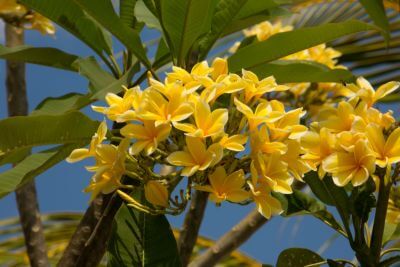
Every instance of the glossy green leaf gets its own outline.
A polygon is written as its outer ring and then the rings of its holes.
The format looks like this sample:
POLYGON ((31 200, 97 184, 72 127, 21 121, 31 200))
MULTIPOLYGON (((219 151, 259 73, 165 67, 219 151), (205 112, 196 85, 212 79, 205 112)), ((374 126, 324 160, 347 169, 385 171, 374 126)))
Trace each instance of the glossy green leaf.
POLYGON ((349 70, 343 69, 332 69, 322 64, 313 61, 291 60, 278 60, 248 69, 254 72, 260 77, 265 77, 273 75, 278 83, 306 82, 355 82, 355 77, 349 70))
POLYGON ((221 36, 223 32, 230 24, 235 17, 240 11, 243 6, 249 0, 222 0, 218 2, 216 7, 212 18, 211 27, 210 31, 200 40, 200 58, 204 59, 209 51, 217 40, 221 36))
POLYGON ((91 103, 89 95, 84 95, 76 93, 69 93, 59 97, 49 97, 43 100, 30 115, 60 115, 69 111, 74 110, 78 110, 91 103))
POLYGON ((74 111, 61 115, 20 116, 7 118, 0 121, 0 160, 6 157, 35 146, 51 145, 56 144, 61 144, 82 143, 89 142, 91 138, 98 126, 98 122, 92 120, 78 111, 74 111))
POLYGON ((74 55, 66 53, 58 49, 52 48, 37 48, 29 46, 6 47, 0 44, 0 58, 4 59, 29 63, 47 66, 72 71, 77 71, 72 65, 74 61, 78 59, 78 57, 74 55))
POLYGON ((99 54, 106 53, 111 55, 111 50, 110 37, 106 31, 100 26, 89 16, 72 0, 39 0, 41 1, 33 0, 20 0, 19 2, 37 11, 50 19, 77 37, 99 54))
POLYGON ((247 46, 239 50, 228 59, 229 67, 231 72, 238 72, 243 68, 247 69, 254 68, 269 62, 322 43, 328 42, 343 36, 359 32, 376 29, 375 27, 359 21, 352 20, 350 21, 335 23, 330 23, 318 26, 302 28, 291 31, 276 34, 264 41, 247 46))
POLYGON ((291 248, 283 251, 280 254, 277 262, 276 267, 303 267, 310 264, 320 263, 321 261, 321 266, 324 262, 324 260, 321 256, 314 252, 308 249, 302 248, 291 248))
POLYGON ((150 66, 146 53, 140 38, 139 33, 122 22, 121 20, 115 12, 114 8, 110 0, 72 0, 76 3, 99 23, 109 31, 135 55, 146 67, 150 66))
POLYGON ((155 59, 153 63, 153 68, 157 69, 172 61, 172 57, 169 48, 168 48, 164 39, 160 39, 157 49, 155 59))
POLYGON ((14 191, 20 186, 31 179, 35 178, 37 176, 55 165, 66 158, 70 154, 73 149, 86 145, 86 143, 82 143, 78 144, 68 144, 41 152, 33 154, 28 156, 12 168, 4 172, 0 173, 0 198, 14 191))
POLYGON ((388 20, 383 2, 383 0, 359 0, 371 18, 377 26, 381 28, 384 34, 385 39, 389 42, 390 34, 389 22, 388 20))
POLYGON ((197 39, 201 36, 209 31, 211 27, 211 21, 213 12, 217 2, 216 0, 171 0, 169 1, 159 1, 159 3, 161 14, 161 20, 164 31, 164 33, 167 37, 166 39, 177 63, 179 65, 184 67, 187 54, 197 39))
POLYGON ((323 222, 340 233, 345 235, 343 230, 340 224, 339 224, 331 213, 327 211, 326 207, 323 203, 312 197, 298 190, 294 190, 293 194, 284 195, 280 195, 276 194, 278 198, 282 202, 284 207, 284 211, 283 216, 311 215, 315 217, 323 222))
MULTIPOLYGON (((150 215, 129 207, 123 204, 117 214, 114 221, 111 238, 108 245, 109 267, 132 266, 148 266, 177 267, 181 266, 178 252, 176 242, 167 219, 164 215, 150 215)), ((142 193, 134 193, 134 198, 143 202, 142 193)))
POLYGON ((119 1, 120 17, 121 21, 126 25, 134 29, 136 21, 135 14, 135 7, 137 0, 121 0, 119 1))
POLYGON ((160 31, 161 33, 162 29, 162 28, 158 19, 151 11, 146 3, 142 0, 138 0, 135 7, 135 16, 137 20, 143 22, 147 27, 156 29, 160 31))

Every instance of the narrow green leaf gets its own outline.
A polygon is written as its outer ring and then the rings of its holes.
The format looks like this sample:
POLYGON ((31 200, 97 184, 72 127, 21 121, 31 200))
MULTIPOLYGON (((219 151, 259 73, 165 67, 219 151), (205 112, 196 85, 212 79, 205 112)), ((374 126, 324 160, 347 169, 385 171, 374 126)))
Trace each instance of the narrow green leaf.
MULTIPOLYGON (((148 266, 177 267, 181 266, 178 252, 176 242, 167 219, 164 215, 153 216, 134 209, 130 208, 123 204, 117 214, 114 221, 111 238, 108 245, 109 267, 132 266, 148 266)), ((143 203, 143 198, 141 193, 137 192, 132 196, 137 200, 143 203)))
POLYGON ((318 26, 302 28, 295 30, 276 34, 264 41, 247 46, 239 50, 228 59, 229 66, 231 72, 238 72, 243 68, 247 69, 257 67, 261 65, 294 53, 317 45, 323 43, 328 42, 343 36, 358 32, 377 29, 373 26, 359 21, 351 20, 346 22, 336 23, 330 23, 318 26))
POLYGON ((249 69, 261 77, 265 77, 273 75, 279 83, 310 82, 355 82, 355 77, 349 70, 343 69, 332 69, 322 64, 313 61, 293 60, 278 60, 249 69))
POLYGON ((19 2, 38 12, 47 17, 77 37, 99 54, 106 52, 107 54, 111 54, 110 38, 107 32, 100 26, 79 7, 74 1, 68 0, 39 0, 41 1, 33 0, 20 0, 19 2))
POLYGON ((36 48, 29 46, 6 47, 0 44, 0 58, 4 59, 29 63, 47 66, 72 71, 77 71, 72 65, 73 62, 79 58, 74 55, 66 53, 60 50, 53 48, 36 48))
POLYGON ((389 23, 383 2, 383 0, 359 0, 373 21, 374 21, 375 25, 382 29, 383 34, 387 42, 389 41, 390 37, 390 32, 389 23))
POLYGON ((70 154, 73 149, 83 146, 86 143, 82 143, 78 144, 68 144, 41 152, 34 154, 28 156, 14 167, 0 174, 0 198, 1 198, 17 189, 20 186, 31 179, 35 178, 37 176, 50 168, 66 158, 70 154))
POLYGON ((0 160, 8 156, 35 146, 58 144, 82 143, 89 142, 94 132, 97 130, 98 122, 92 120, 80 112, 75 111, 60 115, 51 115, 23 116, 11 117, 0 121, 0 160))
POLYGON ((211 21, 213 12, 217 2, 216 0, 172 0, 170 1, 160 1, 160 6, 162 23, 165 33, 168 37, 167 40, 175 58, 180 66, 184 66, 185 59, 190 49, 198 38, 209 31, 211 27, 211 21))
POLYGON ((135 26, 136 21, 135 14, 135 7, 137 0, 120 0, 119 2, 120 14, 120 18, 123 23, 128 26, 132 28, 136 27, 135 26))
POLYGON ((323 264, 324 260, 321 256, 314 252, 310 250, 303 248, 292 248, 284 250, 280 253, 276 266, 279 267, 289 267, 287 266, 296 267, 303 267, 310 264, 320 263, 321 261, 321 265, 323 264))
POLYGON ((153 68, 157 69, 172 61, 172 57, 169 48, 168 48, 164 39, 160 39, 157 49, 155 59, 153 63, 153 68))
POLYGON ((146 67, 150 67, 150 64, 146 55, 146 52, 144 48, 140 38, 139 33, 122 22, 121 20, 115 12, 114 8, 110 0, 71 0, 76 3, 99 23, 109 31, 127 47, 146 67))
POLYGON ((84 95, 76 93, 69 93, 59 97, 49 97, 43 100, 30 115, 60 115, 69 111, 74 110, 78 110, 91 103, 89 95, 84 95))
POLYGON ((158 19, 151 11, 146 3, 142 0, 138 0, 135 7, 135 17, 136 17, 138 21, 145 23, 147 27, 156 29, 162 32, 162 28, 158 19))

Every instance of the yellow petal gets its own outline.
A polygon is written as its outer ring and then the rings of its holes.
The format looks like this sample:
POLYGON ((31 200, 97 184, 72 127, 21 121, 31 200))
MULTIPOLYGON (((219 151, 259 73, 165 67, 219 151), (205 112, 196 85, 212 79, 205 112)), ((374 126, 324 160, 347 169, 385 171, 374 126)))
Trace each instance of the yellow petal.
POLYGON ((168 198, 169 196, 167 188, 159 182, 150 180, 146 183, 144 187, 145 195, 146 200, 150 202, 152 204, 156 206, 160 206, 165 208, 168 207, 168 198))
POLYGON ((67 162, 72 163, 82 160, 90 156, 91 156, 88 149, 84 148, 80 148, 72 151, 70 155, 66 159, 67 162))
POLYGON ((189 153, 184 151, 178 151, 170 154, 167 158, 167 160, 170 164, 178 166, 192 166, 197 165, 197 164, 189 153))

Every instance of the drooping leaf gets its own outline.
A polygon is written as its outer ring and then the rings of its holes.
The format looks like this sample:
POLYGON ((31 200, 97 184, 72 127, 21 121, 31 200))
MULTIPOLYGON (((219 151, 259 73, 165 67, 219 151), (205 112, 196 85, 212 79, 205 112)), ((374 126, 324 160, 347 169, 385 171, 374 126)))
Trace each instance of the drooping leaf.
POLYGON ((292 248, 284 250, 280 253, 276 266, 279 267, 289 267, 287 266, 296 267, 303 267, 310 264, 313 264, 321 262, 321 265, 324 261, 324 260, 321 256, 314 252, 310 250, 303 248, 292 248))
POLYGON ((294 53, 317 45, 323 43, 331 41, 342 36, 358 32, 376 29, 375 27, 359 21, 353 20, 339 23, 330 23, 318 26, 302 28, 291 31, 276 34, 264 41, 255 43, 239 50, 228 59, 229 67, 231 72, 238 72, 243 68, 247 69, 257 67, 261 65, 294 53))
MULTIPOLYGON (((164 215, 150 215, 129 207, 123 204, 117 214, 113 226, 111 238, 108 245, 109 267, 132 266, 150 266, 177 267, 181 266, 178 252, 176 242, 167 219, 164 215)), ((136 200, 143 201, 142 193, 136 192, 133 196, 136 200)))
POLYGON ((47 66, 72 71, 77 71, 72 65, 73 62, 79 58, 74 55, 66 53, 58 49, 52 48, 43 48, 41 47, 37 48, 29 46, 6 47, 0 44, 0 58, 4 59, 29 63, 47 66))
POLYGON ((174 56, 178 65, 183 66, 187 55, 193 45, 198 38, 209 31, 211 27, 211 20, 217 1, 213 0, 173 0, 169 1, 159 1, 159 9, 161 12, 161 22, 164 30, 164 34, 167 36, 166 40, 174 56))
POLYGON ((4 172, 0 173, 0 198, 1 198, 17 189, 21 185, 37 176, 55 165, 66 158, 70 154, 73 149, 86 145, 85 143, 81 143, 77 144, 73 143, 74 144, 66 144, 62 146, 37 153, 28 156, 12 168, 4 172))
POLYGON ((354 82, 355 78, 351 72, 345 69, 332 69, 322 64, 313 61, 295 60, 279 60, 268 63, 249 69, 261 77, 265 77, 273 75, 279 83, 304 82, 354 82))
POLYGON ((136 21, 135 14, 135 7, 137 0, 121 0, 119 1, 120 17, 121 21, 126 25, 134 29, 136 21))
POLYGON ((385 37, 386 41, 389 41, 390 35, 389 23, 383 2, 383 0, 373 0, 375 1, 367 0, 359 0, 369 15, 376 25, 382 29, 384 37, 385 37))
POLYGON ((49 97, 43 100, 30 115, 59 115, 67 112, 73 110, 78 110, 91 103, 89 95, 85 95, 76 93, 69 93, 59 97, 49 97))
POLYGON ((19 116, 7 118, 0 121, 0 161, 6 157, 35 146, 59 144, 84 143, 90 141, 91 137, 98 127, 98 122, 92 120, 80 112, 75 111, 64 114, 58 115, 19 116))
POLYGON ((110 0, 72 0, 80 7, 84 10, 91 16, 100 24, 109 31, 135 55, 146 67, 150 66, 146 53, 140 38, 139 33, 122 22, 121 20, 115 12, 114 8, 110 0))
POLYGON ((99 54, 105 53, 112 54, 110 41, 110 37, 106 31, 100 26, 89 16, 72 0, 59 0, 55 1, 51 0, 21 0, 19 2, 29 7, 50 19, 77 37, 99 54))

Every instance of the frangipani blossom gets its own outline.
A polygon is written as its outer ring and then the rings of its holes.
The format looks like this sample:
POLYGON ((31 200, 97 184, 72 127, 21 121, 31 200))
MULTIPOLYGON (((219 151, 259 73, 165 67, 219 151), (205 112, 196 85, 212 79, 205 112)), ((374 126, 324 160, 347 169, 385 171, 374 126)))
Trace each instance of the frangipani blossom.
POLYGON ((385 167, 389 164, 400 162, 400 128, 396 128, 386 139, 383 134, 382 130, 378 125, 374 124, 369 124, 366 129, 366 135, 368 139, 370 145, 376 157, 376 164, 381 167, 385 167))
POLYGON ((220 145, 224 148, 229 150, 238 152, 241 151, 245 150, 244 144, 247 142, 248 137, 245 135, 240 134, 236 135, 229 136, 226 134, 224 134, 224 135, 219 142, 220 145))
POLYGON ((146 200, 152 204, 156 206, 159 206, 164 208, 168 207, 168 203, 169 201, 168 199, 169 195, 168 190, 164 185, 157 181, 150 180, 145 183, 144 188, 144 192, 146 200))
POLYGON ((227 175, 224 167, 220 166, 212 173, 208 178, 210 185, 195 186, 197 190, 209 192, 211 200, 217 203, 227 200, 233 202, 241 202, 249 198, 249 193, 243 189, 245 182, 244 174, 243 170, 239 170, 227 175))

